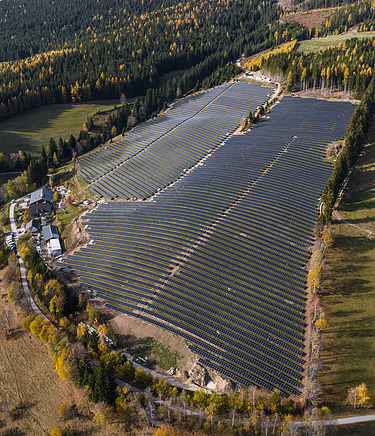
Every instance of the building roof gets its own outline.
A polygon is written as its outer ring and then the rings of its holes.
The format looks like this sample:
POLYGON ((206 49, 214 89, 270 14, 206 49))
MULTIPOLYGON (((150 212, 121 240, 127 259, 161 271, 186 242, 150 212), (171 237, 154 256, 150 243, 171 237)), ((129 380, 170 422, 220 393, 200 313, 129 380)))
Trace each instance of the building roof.
POLYGON ((39 229, 39 222, 36 220, 30 220, 26 225, 26 231, 27 231, 33 227, 37 229, 39 229))
POLYGON ((47 240, 55 238, 59 239, 60 237, 59 232, 57 227, 53 225, 49 225, 47 226, 43 226, 42 228, 42 232, 45 240, 47 240))
POLYGON ((61 247, 60 240, 56 238, 54 238, 50 240, 49 243, 50 250, 53 252, 54 251, 60 250, 61 252, 61 247))
POLYGON ((40 189, 31 193, 30 201, 30 205, 37 202, 38 201, 42 200, 44 201, 51 202, 53 199, 53 193, 51 190, 47 189, 40 189))
POLYGON ((52 205, 49 203, 35 203, 30 205, 30 210, 35 213, 40 212, 51 212, 52 208, 52 205))

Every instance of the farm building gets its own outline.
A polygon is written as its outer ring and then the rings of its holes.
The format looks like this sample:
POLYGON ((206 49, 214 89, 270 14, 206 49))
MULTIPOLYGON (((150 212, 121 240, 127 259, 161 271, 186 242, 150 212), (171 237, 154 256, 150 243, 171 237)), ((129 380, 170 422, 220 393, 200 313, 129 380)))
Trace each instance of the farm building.
POLYGON ((46 189, 40 189, 31 193, 29 209, 35 214, 39 214, 50 213, 52 209, 51 201, 53 200, 53 191, 46 189))
POLYGON ((47 225, 49 226, 44 226, 42 227, 42 231, 48 252, 51 257, 55 257, 61 255, 62 253, 62 249, 60 241, 60 235, 57 227, 53 225, 47 225))
POLYGON ((47 189, 40 189, 31 193, 30 202, 30 206, 33 204, 37 204, 48 203, 52 202, 53 198, 53 193, 51 190, 47 189))
POLYGON ((60 237, 59 232, 57 227, 53 225, 42 226, 42 231, 44 238, 45 242, 47 243, 52 239, 59 239, 60 237))

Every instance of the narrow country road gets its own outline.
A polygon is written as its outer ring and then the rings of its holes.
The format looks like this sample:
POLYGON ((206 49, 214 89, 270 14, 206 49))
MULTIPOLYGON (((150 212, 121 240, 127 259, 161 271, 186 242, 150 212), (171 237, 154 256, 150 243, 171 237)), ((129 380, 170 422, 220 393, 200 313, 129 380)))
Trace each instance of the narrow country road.
MULTIPOLYGON (((324 423, 325 425, 330 426, 337 426, 353 424, 359 424, 361 423, 375 421, 375 414, 370 414, 368 415, 364 415, 347 417, 325 420, 324 423)), ((296 421, 292 424, 297 427, 302 427, 306 425, 304 421, 296 421)))
POLYGON ((344 425, 360 423, 366 422, 375 421, 375 414, 369 414, 371 415, 356 416, 352 417, 340 418, 335 419, 331 421, 332 425, 344 425))
MULTIPOLYGON (((26 269, 24 263, 19 254, 18 246, 17 249, 16 247, 17 253, 20 270, 21 280, 24 294, 31 308, 36 314, 41 315, 48 321, 48 319, 42 312, 35 302, 32 295, 31 291, 28 285, 27 278, 27 274, 26 269)), ((14 211, 15 213, 15 207, 18 201, 24 200, 24 197, 19 199, 15 202, 10 205, 9 213, 9 217, 10 221, 11 231, 15 233, 15 237, 16 243, 18 238, 18 231, 17 226, 15 220, 14 211)))

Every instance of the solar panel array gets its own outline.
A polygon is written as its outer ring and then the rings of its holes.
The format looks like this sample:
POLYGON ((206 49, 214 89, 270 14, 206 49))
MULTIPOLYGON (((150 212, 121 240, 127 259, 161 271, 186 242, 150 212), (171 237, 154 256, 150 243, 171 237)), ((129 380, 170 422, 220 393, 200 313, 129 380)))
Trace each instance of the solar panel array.
POLYGON ((348 103, 336 103, 319 100, 284 97, 278 106, 249 132, 231 137, 200 165, 147 202, 106 202, 84 217, 92 242, 65 260, 63 265, 78 273, 82 284, 99 293, 109 307, 165 328, 186 338, 202 363, 236 382, 246 386, 255 385, 271 390, 278 388, 282 395, 299 395, 304 362, 304 334, 305 330, 306 276, 305 265, 309 257, 313 231, 317 215, 317 201, 331 173, 332 166, 323 159, 327 143, 343 137, 355 106, 348 103))
POLYGON ((250 110, 253 111, 267 99, 271 89, 257 85, 236 82, 223 85, 197 95, 180 100, 164 115, 134 128, 124 139, 113 145, 88 155, 80 160, 80 172, 82 179, 91 184, 91 190, 98 195, 113 199, 117 197, 128 199, 144 199, 173 182, 221 143, 226 136, 237 128, 243 116, 247 116, 250 110))

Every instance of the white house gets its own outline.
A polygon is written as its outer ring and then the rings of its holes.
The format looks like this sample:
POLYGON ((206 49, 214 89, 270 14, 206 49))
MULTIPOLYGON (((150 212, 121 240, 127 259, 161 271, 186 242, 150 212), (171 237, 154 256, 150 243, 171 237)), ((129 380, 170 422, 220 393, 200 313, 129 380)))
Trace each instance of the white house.
POLYGON ((51 238, 47 244, 47 249, 49 254, 52 258, 60 256, 62 254, 62 250, 60 242, 60 240, 56 238, 51 238))

